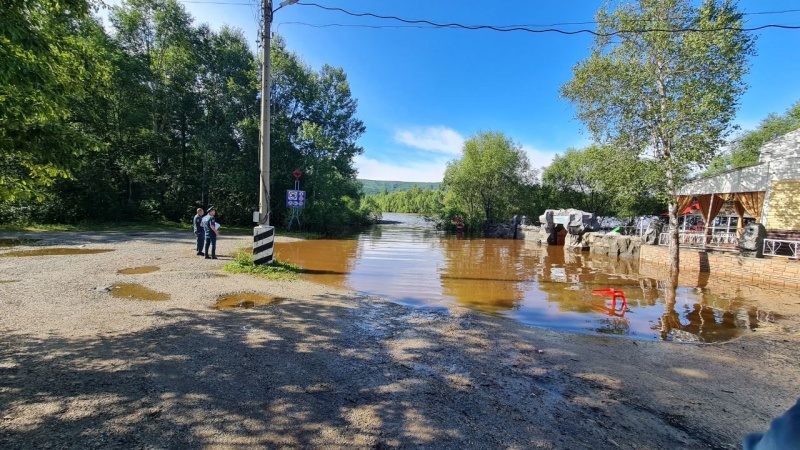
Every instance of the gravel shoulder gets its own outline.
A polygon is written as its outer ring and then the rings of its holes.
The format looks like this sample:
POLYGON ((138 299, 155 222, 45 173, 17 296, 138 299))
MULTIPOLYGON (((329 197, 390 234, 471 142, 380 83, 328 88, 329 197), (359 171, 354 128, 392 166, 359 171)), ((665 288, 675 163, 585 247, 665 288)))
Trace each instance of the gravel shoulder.
MULTIPOLYGON (((227 252, 250 244, 250 236, 222 236, 218 244, 219 261, 195 256, 190 232, 2 233, 0 238, 40 238, 36 245, 0 249, 0 447, 5 448, 410 448, 476 449, 495 448, 611 448, 644 449, 737 448, 744 433, 768 429, 770 420, 793 405, 800 394, 800 335, 768 331, 716 345, 685 345, 578 335, 530 328, 456 307, 446 311, 415 309, 304 281, 274 281, 222 272, 227 252), (266 307, 220 311, 212 308, 219 294, 257 292, 286 299, 266 307), (111 297, 107 288, 117 282, 137 283, 170 296, 168 301, 153 302, 111 297), (6 252, 46 247, 115 250, 107 253, 64 256, 1 257, 6 252), (155 265, 161 269, 149 274, 119 275, 118 269, 155 265)), ((797 314, 783 318, 797 330, 797 314)))

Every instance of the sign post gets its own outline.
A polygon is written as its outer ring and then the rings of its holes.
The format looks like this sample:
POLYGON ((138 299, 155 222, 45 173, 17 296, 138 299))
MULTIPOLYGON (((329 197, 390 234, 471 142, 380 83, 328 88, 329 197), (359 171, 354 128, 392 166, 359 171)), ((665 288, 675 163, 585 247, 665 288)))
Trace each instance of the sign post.
POLYGON ((299 219, 299 209, 304 208, 305 207, 306 193, 305 191, 300 190, 300 184, 299 180, 302 174, 301 170, 297 169, 292 173, 296 179, 295 181, 294 190, 287 190, 286 203, 287 208, 291 208, 292 212, 289 223, 286 230, 291 230, 292 225, 296 220, 298 228, 301 226, 299 219))

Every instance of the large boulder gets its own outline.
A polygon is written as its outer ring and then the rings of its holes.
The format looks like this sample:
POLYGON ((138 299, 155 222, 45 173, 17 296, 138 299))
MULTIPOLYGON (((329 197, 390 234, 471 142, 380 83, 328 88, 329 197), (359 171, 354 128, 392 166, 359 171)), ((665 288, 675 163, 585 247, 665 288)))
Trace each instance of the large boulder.
MULTIPOLYGON (((568 235, 577 236, 581 236, 586 232, 599 230, 599 223, 594 214, 574 209, 564 209, 560 210, 546 210, 544 214, 539 217, 542 226, 549 235, 548 243, 557 243, 556 228, 559 224, 567 231, 568 235)), ((573 247, 577 246, 584 247, 580 239, 565 237, 565 246, 569 241, 573 247)))
POLYGON ((539 220, 543 227, 545 231, 549 234, 554 232, 555 224, 553 219, 555 210, 546 210, 543 215, 539 216, 539 220))
POLYGON ((588 245, 584 241, 582 235, 569 233, 565 236, 564 245, 564 251, 579 251, 588 250, 588 245))
POLYGON ((592 254, 607 256, 620 259, 633 260, 638 258, 642 240, 637 237, 614 234, 605 234, 587 233, 584 240, 590 248, 592 254))
POLYGON ((651 245, 658 245, 660 236, 663 231, 663 223, 657 220, 651 220, 645 232, 643 237, 644 243, 651 245))
POLYGON ((525 225, 521 225, 520 224, 517 237, 526 240, 534 241, 538 243, 542 243, 546 244, 548 234, 541 226, 525 225))
POLYGON ((740 255, 747 257, 755 257, 759 258, 763 257, 763 242, 767 235, 765 227, 759 223, 751 223, 744 227, 742 235, 739 240, 740 255))

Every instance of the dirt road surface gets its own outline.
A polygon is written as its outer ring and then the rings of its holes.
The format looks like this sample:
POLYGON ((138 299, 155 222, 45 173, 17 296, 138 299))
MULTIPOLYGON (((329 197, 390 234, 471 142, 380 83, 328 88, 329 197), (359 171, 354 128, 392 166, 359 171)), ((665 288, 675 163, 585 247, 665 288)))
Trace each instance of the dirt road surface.
MULTIPOLYGON (((458 308, 446 311, 415 309, 302 281, 273 281, 221 272, 226 259, 208 260, 195 256, 190 232, 110 233, 3 233, 0 238, 36 238, 35 246, 0 248, 0 253, 43 248, 113 249, 105 253, 52 256, 0 257, 0 447, 7 449, 316 448, 335 449, 429 448, 434 449, 655 449, 738 449, 744 433, 763 430, 800 397, 800 355, 797 305, 783 317, 781 327, 718 345, 686 345, 569 334, 525 327, 511 321, 458 308), (212 308, 220 294, 256 291, 285 299, 261 308, 218 311, 212 308), (163 302, 111 297, 109 287, 117 283, 137 283, 171 297, 163 302), (118 275, 118 269, 157 265, 160 270, 140 275, 118 275)), ((248 236, 224 237, 218 242, 221 255, 250 242, 248 236)))

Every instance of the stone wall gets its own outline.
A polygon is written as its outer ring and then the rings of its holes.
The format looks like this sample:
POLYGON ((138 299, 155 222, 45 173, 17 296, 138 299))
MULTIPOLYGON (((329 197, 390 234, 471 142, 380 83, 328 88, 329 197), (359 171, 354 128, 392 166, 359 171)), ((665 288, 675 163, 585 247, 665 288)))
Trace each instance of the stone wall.
POLYGON ((776 181, 772 183, 771 188, 769 201, 768 214, 765 225, 767 229, 788 230, 800 230, 800 180, 792 181, 776 181))
POLYGON ((632 259, 638 258, 642 242, 641 238, 632 236, 627 236, 615 234, 607 234, 587 233, 583 236, 585 244, 589 246, 589 251, 594 255, 606 255, 613 258, 632 259))
POLYGON ((524 225, 520 225, 518 229, 517 238, 522 239, 544 244, 547 244, 547 234, 540 226, 524 225))
MULTIPOLYGON (((680 252, 680 270, 695 273, 708 273, 713 276, 736 279, 746 283, 767 283, 776 287, 800 288, 800 262, 791 260, 773 258, 769 259, 741 257, 735 254, 697 250, 682 248, 680 252)), ((640 247, 640 265, 660 266, 666 270, 669 266, 669 249, 665 246, 657 246, 645 245, 640 247)))

